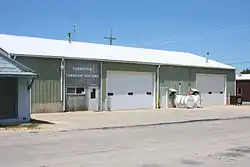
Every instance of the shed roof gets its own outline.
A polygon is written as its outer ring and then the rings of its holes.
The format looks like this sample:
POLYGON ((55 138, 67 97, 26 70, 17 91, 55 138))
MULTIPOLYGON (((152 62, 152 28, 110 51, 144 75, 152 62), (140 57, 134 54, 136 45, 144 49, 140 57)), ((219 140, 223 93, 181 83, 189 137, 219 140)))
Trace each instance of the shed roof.
POLYGON ((20 63, 10 58, 10 57, 7 52, 0 48, 0 75, 9 76, 34 76, 36 75, 34 71, 20 63))
POLYGON ((250 80, 250 74, 237 74, 236 76, 236 80, 250 80))
POLYGON ((69 43, 68 41, 62 40, 48 39, 32 37, 19 36, 0 34, 0 47, 13 54, 31 56, 37 56, 57 58, 80 59, 84 59, 104 61, 111 61, 126 62, 148 64, 172 65, 181 66, 201 67, 210 68, 231 69, 235 69, 234 67, 212 60, 206 62, 206 58, 190 53, 160 50, 147 49, 141 48, 137 48, 109 45, 80 42, 74 42, 69 43))

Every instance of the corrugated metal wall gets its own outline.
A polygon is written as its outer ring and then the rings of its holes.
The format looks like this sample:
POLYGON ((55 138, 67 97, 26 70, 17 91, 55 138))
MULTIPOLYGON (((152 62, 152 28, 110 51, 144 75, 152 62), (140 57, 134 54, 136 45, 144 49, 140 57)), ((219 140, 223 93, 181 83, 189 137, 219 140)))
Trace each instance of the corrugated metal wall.
MULTIPOLYGON (((27 66, 35 70, 39 74, 39 78, 35 82, 32 88, 32 108, 33 112, 55 112, 62 111, 62 104, 60 96, 60 68, 61 60, 59 59, 33 58, 31 57, 17 57, 17 60, 27 66)), ((181 93, 186 94, 189 90, 189 88, 196 86, 196 73, 217 74, 227 74, 227 93, 235 94, 235 70, 223 70, 217 69, 197 68, 181 67, 173 66, 161 66, 160 71, 160 84, 161 90, 160 94, 162 95, 166 87, 173 88, 179 90, 179 83, 181 83, 181 93)), ((150 72, 156 72, 157 66, 153 65, 143 65, 128 63, 119 63, 103 62, 102 75, 103 76, 102 83, 103 90, 102 91, 102 100, 104 101, 106 98, 106 74, 107 70, 129 71, 150 72)))
MULTIPOLYGON (((212 69, 206 68, 185 67, 173 66, 161 66, 160 71, 160 97, 165 96, 166 88, 173 88, 177 90, 177 92, 180 88, 180 93, 183 94, 187 94, 190 89, 191 88, 195 88, 196 86, 196 74, 198 73, 213 74, 219 74, 226 75, 227 77, 227 93, 234 94, 235 94, 235 70, 212 69), (181 85, 179 88, 179 83, 181 85)), ((139 65, 135 64, 117 63, 108 63, 106 61, 103 65, 103 100, 105 100, 106 96, 106 71, 109 70, 133 71, 155 72, 156 72, 156 70, 157 66, 153 65, 139 65)))
POLYGON ((161 104, 164 108, 166 99, 165 101, 166 95, 165 97, 166 92, 166 88, 171 88, 175 89, 179 92, 180 89, 180 94, 187 94, 190 90, 190 88, 196 88, 196 74, 201 74, 199 73, 206 74, 217 74, 226 75, 227 79, 227 94, 235 95, 235 70, 212 69, 206 68, 183 67, 171 66, 162 66, 160 70, 160 98, 161 104))
POLYGON ((60 66, 61 60, 59 59, 36 58, 32 57, 17 57, 17 61, 27 66, 36 71, 36 72, 39 76, 35 81, 32 87, 32 112, 34 113, 49 112, 57 112, 62 111, 62 104, 60 96, 61 92, 60 77, 60 66))
POLYGON ((235 94, 235 71, 233 70, 214 69, 202 68, 186 67, 166 66, 162 66, 160 70, 160 86, 163 87, 173 88, 177 90, 179 89, 179 83, 181 83, 181 90, 180 94, 186 94, 190 89, 191 88, 195 88, 196 86, 196 74, 200 73, 205 74, 217 74, 226 75, 227 77, 227 93, 234 94, 235 94))

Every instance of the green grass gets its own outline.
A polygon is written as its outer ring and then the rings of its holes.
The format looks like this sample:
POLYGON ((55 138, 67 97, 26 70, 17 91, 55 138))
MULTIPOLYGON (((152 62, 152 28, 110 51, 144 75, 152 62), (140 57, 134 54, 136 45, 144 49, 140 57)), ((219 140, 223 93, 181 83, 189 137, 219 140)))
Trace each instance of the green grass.
POLYGON ((38 120, 32 119, 31 120, 29 123, 13 124, 1 125, 0 123, 0 129, 10 130, 14 129, 13 130, 17 129, 15 130, 28 129, 39 129, 40 127, 40 125, 50 124, 54 124, 53 123, 45 121, 38 120))
POLYGON ((39 128, 39 124, 35 123, 24 123, 26 124, 11 125, 0 125, 0 128, 7 129, 5 130, 16 129, 38 129, 39 128))

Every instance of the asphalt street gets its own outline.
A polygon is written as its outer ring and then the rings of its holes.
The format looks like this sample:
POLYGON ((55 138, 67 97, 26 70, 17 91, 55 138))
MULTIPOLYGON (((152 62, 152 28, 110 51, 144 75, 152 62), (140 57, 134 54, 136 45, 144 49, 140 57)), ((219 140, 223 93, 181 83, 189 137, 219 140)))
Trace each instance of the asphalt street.
POLYGON ((203 166, 207 167, 216 166, 225 167, 232 166, 237 167, 248 166, 250 162, 250 119, 244 119, 240 120, 216 121, 168 125, 149 127, 130 128, 120 129, 103 130, 60 132, 41 132, 37 133, 19 132, 15 132, 0 133, 0 153, 1 167, 119 167, 157 167, 192 166, 196 167, 203 166))

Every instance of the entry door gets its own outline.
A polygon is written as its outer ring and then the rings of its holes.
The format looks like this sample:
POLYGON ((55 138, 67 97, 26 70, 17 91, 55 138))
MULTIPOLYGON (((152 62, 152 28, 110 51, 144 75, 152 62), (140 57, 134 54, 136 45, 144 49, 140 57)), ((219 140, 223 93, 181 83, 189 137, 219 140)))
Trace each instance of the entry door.
POLYGON ((89 100, 88 110, 97 111, 98 111, 99 99, 99 92, 97 87, 89 87, 88 92, 88 102, 89 100))
POLYGON ((0 119, 4 119, 15 118, 18 116, 17 111, 17 93, 18 95, 17 88, 17 78, 0 77, 0 107, 1 105, 0 113, 0 119))

